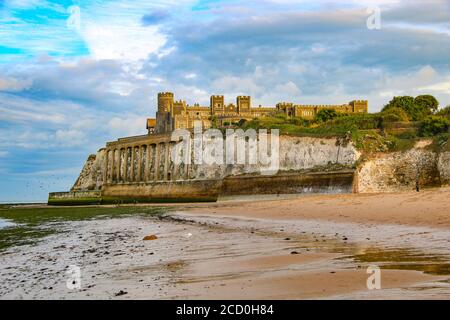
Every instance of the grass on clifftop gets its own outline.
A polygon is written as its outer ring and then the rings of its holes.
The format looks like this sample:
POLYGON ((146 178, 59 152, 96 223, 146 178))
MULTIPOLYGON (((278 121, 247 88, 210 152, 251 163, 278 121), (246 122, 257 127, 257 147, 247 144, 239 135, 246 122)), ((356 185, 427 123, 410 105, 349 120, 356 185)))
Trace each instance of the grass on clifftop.
POLYGON ((245 130, 250 129, 279 129, 281 134, 326 138, 333 137, 345 137, 349 140, 353 141, 357 149, 367 154, 379 152, 383 152, 406 151, 411 149, 419 139, 426 137, 439 140, 436 145, 445 146, 444 142, 448 140, 448 134, 423 135, 423 124, 427 121, 421 122, 399 121, 405 119, 394 117, 391 109, 391 113, 357 114, 339 114, 334 118, 327 121, 307 120, 297 117, 287 117, 282 114, 275 115, 271 117, 261 118, 242 123, 238 126, 245 130))
POLYGON ((69 221, 77 221, 123 217, 129 215, 158 215, 166 212, 167 208, 155 207, 123 206, 125 207, 78 207, 44 208, 4 207, 0 208, 0 219, 4 219, 9 222, 15 223, 15 225, 10 226, 0 229, 0 251, 12 246, 19 245, 31 244, 44 237, 56 233, 61 232, 61 228, 57 228, 61 223, 69 221))

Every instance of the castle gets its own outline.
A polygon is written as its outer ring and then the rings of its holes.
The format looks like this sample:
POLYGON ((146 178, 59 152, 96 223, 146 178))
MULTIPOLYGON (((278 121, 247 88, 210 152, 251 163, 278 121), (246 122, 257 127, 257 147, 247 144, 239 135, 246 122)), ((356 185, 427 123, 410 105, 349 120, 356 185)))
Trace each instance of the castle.
POLYGON ((288 117, 301 117, 305 119, 313 119, 318 112, 323 109, 333 109, 340 113, 368 113, 368 100, 353 100, 347 104, 337 105, 301 105, 288 102, 280 102, 274 107, 252 107, 250 96, 238 96, 236 99, 236 104, 226 104, 223 95, 214 95, 210 97, 210 106, 201 106, 197 104, 190 106, 185 101, 181 100, 175 101, 173 93, 169 92, 158 93, 158 109, 156 115, 156 119, 147 119, 147 128, 150 134, 156 133, 161 134, 171 132, 176 129, 191 129, 194 125, 194 121, 201 121, 204 128, 209 128, 214 125, 219 127, 228 126, 238 122, 243 119, 247 120, 274 115, 278 113, 284 114, 288 117))
MULTIPOLYGON (((354 173, 353 167, 359 156, 353 145, 344 143, 338 138, 321 139, 308 137, 280 136, 279 145, 279 172, 271 176, 260 176, 263 165, 246 164, 228 165, 185 163, 176 164, 173 158, 183 141, 173 140, 171 133, 176 129, 190 129, 194 127, 194 121, 202 121, 203 128, 232 126, 241 121, 281 114, 291 117, 300 117, 311 120, 321 109, 334 109, 340 113, 368 113, 368 101, 356 100, 344 105, 299 105, 285 102, 279 103, 274 107, 252 107, 250 96, 238 96, 235 104, 225 104, 224 96, 210 96, 210 106, 188 106, 185 101, 174 101, 173 93, 158 93, 158 108, 156 118, 147 119, 148 134, 122 138, 109 142, 95 154, 89 156, 76 182, 69 192, 58 192, 50 193, 48 203, 57 205, 136 202, 199 201, 216 201, 219 196, 259 194, 338 192, 351 192, 353 187, 354 173), (341 169, 336 172, 320 172, 313 171, 330 165, 338 165, 341 169)), ((249 142, 240 147, 246 153, 250 154, 251 147, 249 142)), ((238 146, 238 138, 234 136, 233 145, 238 146)), ((188 150, 194 150, 193 142, 188 150)))

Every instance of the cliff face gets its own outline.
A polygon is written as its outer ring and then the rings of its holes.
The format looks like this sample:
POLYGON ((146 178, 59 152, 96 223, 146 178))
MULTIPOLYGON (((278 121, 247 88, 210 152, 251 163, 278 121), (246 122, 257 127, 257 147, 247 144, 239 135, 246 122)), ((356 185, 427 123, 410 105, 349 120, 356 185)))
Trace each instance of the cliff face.
POLYGON ((449 186, 450 184, 450 152, 448 151, 440 154, 438 160, 438 169, 440 174, 441 184, 444 186, 449 186))
MULTIPOLYGON (((351 143, 346 143, 334 138, 327 139, 306 137, 300 137, 280 136, 279 167, 279 171, 295 171, 312 169, 316 167, 324 167, 331 164, 336 164, 351 167, 359 159, 360 154, 351 143)), ((199 180, 222 179, 228 176, 235 176, 245 174, 258 174, 268 168, 261 164, 245 165, 200 165, 190 164, 188 172, 189 180, 199 180)), ((96 155, 91 155, 86 162, 75 184, 71 191, 94 190, 100 190, 103 183, 103 174, 105 167, 106 154, 104 149, 100 149, 96 155)), ((180 176, 177 172, 185 170, 180 166, 175 166, 171 161, 169 171, 175 176, 180 176)), ((174 144, 171 148, 175 148, 174 144)), ((162 158, 161 162, 165 162, 162 158)))
MULTIPOLYGON (((331 164, 336 164, 349 167, 353 166, 360 156, 360 154, 351 143, 342 142, 338 139, 334 138, 327 139, 321 138, 302 137, 280 136, 279 153, 279 172, 290 171, 296 171, 312 169, 318 167, 324 167, 331 164)), ((221 179, 229 176, 233 176, 245 174, 257 174, 263 172, 268 168, 262 164, 250 165, 191 165, 190 170, 190 179, 221 179)))
POLYGON ((361 193, 382 192, 409 191, 415 190, 416 188, 440 186, 444 183, 448 183, 450 167, 450 157, 448 153, 438 154, 425 148, 432 142, 430 141, 421 141, 411 150, 404 152, 385 153, 379 154, 376 158, 365 161, 358 167, 356 178, 356 191, 361 193))
MULTIPOLYGON (((450 181, 450 152, 437 153, 427 149, 430 142, 421 141, 412 149, 406 152, 380 153, 376 157, 360 162, 356 171, 353 191, 362 193, 406 191, 415 190, 417 185, 421 188, 434 186, 449 185, 450 181)), ((280 136, 279 172, 298 172, 303 170, 331 168, 335 165, 349 168, 355 166, 361 155, 352 144, 335 138, 328 139, 307 137, 280 136)), ((245 175, 257 175, 264 171, 265 167, 259 164, 253 165, 199 165, 191 164, 188 168, 188 173, 186 181, 215 180, 245 175)), ((106 153, 104 149, 100 149, 96 155, 89 156, 75 184, 71 191, 98 190, 102 189, 106 158, 106 153)), ((169 170, 174 177, 183 176, 177 173, 186 169, 182 166, 177 166, 170 162, 169 170)), ((180 181, 179 177, 174 179, 180 181)))
POLYGON ((351 143, 342 142, 336 138, 328 139, 305 137, 300 137, 302 138, 285 136, 280 138, 280 171, 299 170, 310 169, 318 166, 322 167, 331 164, 338 164, 346 166, 353 166, 360 156, 360 154, 351 143))
POLYGON ((86 161, 79 176, 71 190, 72 191, 98 190, 100 190, 102 186, 103 182, 103 177, 102 173, 104 169, 105 159, 105 149, 100 149, 96 155, 90 155, 86 161))

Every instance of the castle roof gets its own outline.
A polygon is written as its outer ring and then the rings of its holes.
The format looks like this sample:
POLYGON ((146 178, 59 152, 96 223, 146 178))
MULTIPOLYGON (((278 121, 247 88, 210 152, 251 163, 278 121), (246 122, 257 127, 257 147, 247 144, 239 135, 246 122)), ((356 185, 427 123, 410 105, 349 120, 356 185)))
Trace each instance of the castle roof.
POLYGON ((147 129, 153 127, 157 126, 156 125, 156 119, 154 118, 148 118, 147 121, 147 129))

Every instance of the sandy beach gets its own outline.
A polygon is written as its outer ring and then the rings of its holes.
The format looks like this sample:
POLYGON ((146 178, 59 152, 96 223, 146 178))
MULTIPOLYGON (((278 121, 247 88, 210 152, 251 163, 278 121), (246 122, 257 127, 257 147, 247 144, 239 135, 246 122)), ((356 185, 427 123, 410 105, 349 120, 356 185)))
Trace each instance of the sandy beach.
POLYGON ((273 199, 265 201, 246 201, 238 202, 228 201, 193 210, 197 213, 207 214, 277 219, 312 219, 342 222, 392 224, 432 227, 450 229, 450 188, 438 188, 417 192, 370 194, 329 194, 311 195, 279 200, 273 199))
POLYGON ((243 299, 450 299, 450 188, 411 193, 356 195, 316 195, 265 200, 241 201, 237 199, 207 204, 171 205, 169 213, 158 217, 129 216, 115 218, 53 223, 52 227, 57 227, 65 232, 45 237, 36 243, 7 248, 0 256, 0 299, 7 299, 243 299), (68 290, 66 271, 70 265, 79 266, 81 273, 81 288, 68 290), (367 284, 369 265, 381 268, 381 289, 369 290, 367 284), (143 241, 146 235, 157 235, 157 240, 143 241))

